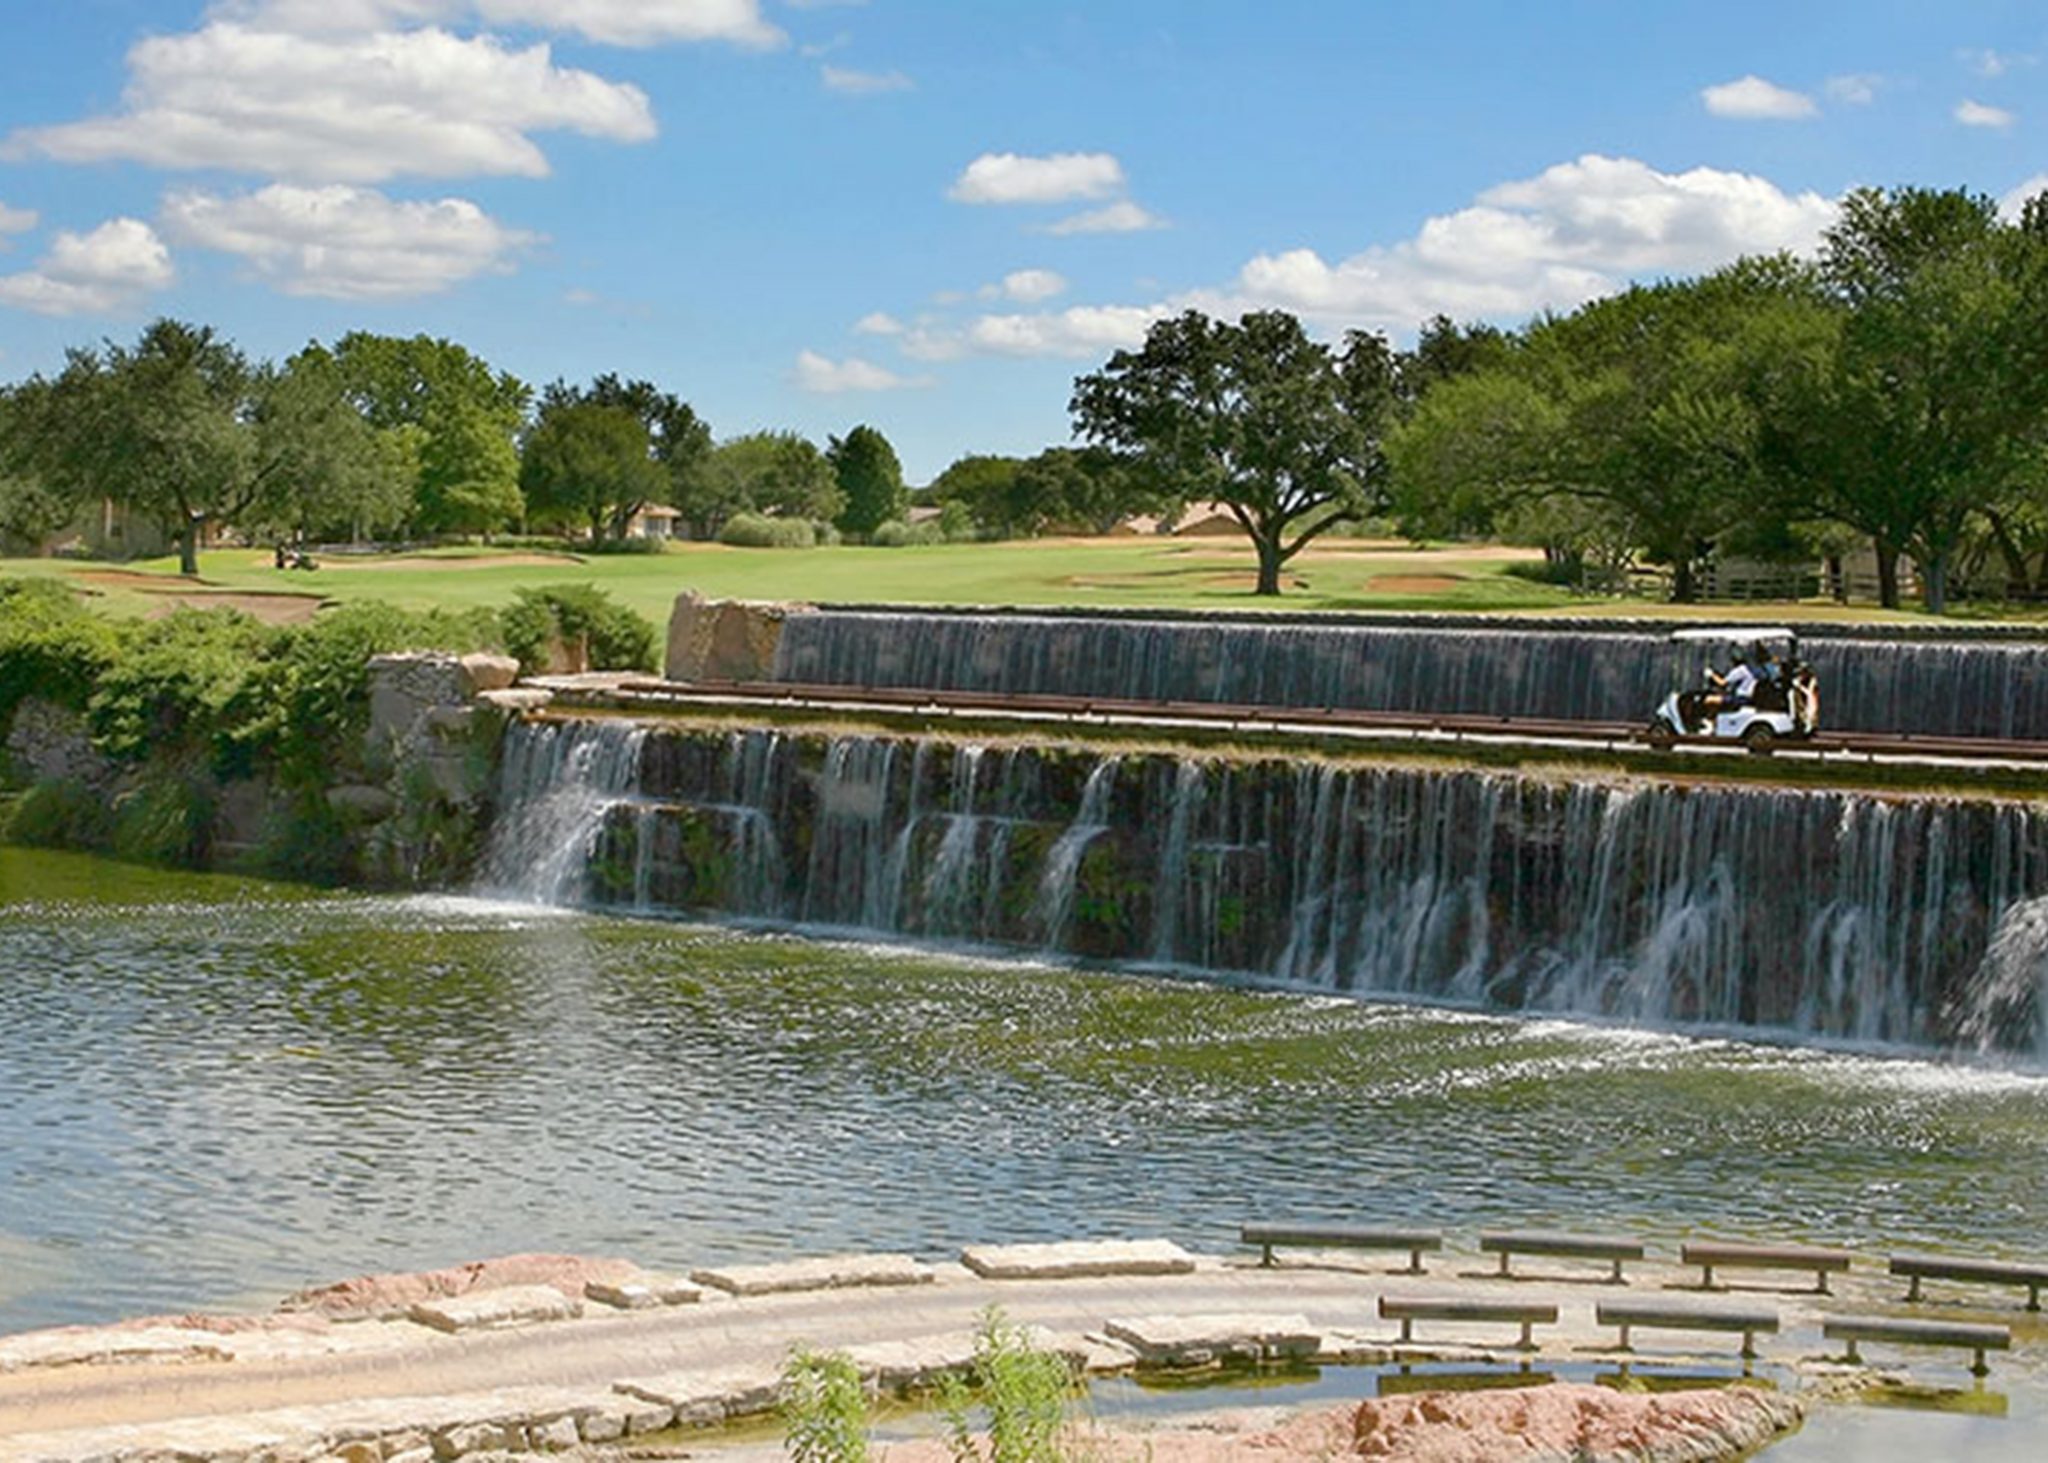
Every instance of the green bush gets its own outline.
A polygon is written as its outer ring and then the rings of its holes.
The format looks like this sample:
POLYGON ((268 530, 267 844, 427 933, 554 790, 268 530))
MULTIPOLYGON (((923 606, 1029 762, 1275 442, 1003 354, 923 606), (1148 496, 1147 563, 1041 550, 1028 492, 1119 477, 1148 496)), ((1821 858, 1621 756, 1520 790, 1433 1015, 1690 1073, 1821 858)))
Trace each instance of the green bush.
POLYGON ((250 861, 253 870, 276 877, 318 884, 334 885, 347 882, 359 871, 355 846, 342 819, 319 789, 306 789, 292 796, 267 821, 259 844, 250 861))
POLYGON ((947 534, 938 521, 928 521, 912 524, 897 519, 879 525, 870 536, 869 541, 872 546, 889 548, 931 546, 947 543, 947 534))
POLYGON ((808 519, 773 517, 756 513, 746 512, 737 514, 727 521, 719 536, 720 542, 730 546, 761 548, 812 548, 818 544, 817 528, 808 519))
POLYGON ((781 1373, 780 1408, 785 1426, 786 1451, 794 1463, 864 1463, 868 1456, 867 1399, 859 1370, 845 1353, 820 1354, 801 1347, 791 1353, 781 1373))
POLYGON ((120 652, 125 629, 89 611, 68 586, 42 579, 0 579, 0 732, 4 732, 19 701, 33 695, 83 712, 97 680, 120 652))
POLYGON ((520 661, 523 672, 532 673, 546 664, 550 642, 583 642, 591 669, 652 671, 655 667, 655 637, 653 625, 594 586, 586 584, 536 587, 517 590, 514 603, 499 615, 505 648, 520 661))
POLYGON ((998 1307, 984 1310, 977 1336, 973 1388, 950 1376, 940 1385, 939 1400, 947 1420, 950 1448, 957 1463, 985 1463, 976 1440, 972 1407, 977 1401, 985 1413, 988 1436, 986 1463, 1056 1463, 1087 1450, 1070 1447, 1068 1410, 1076 1395, 1075 1377, 1064 1356, 1035 1347, 1023 1329, 1008 1322, 998 1307))
POLYGON ((38 782, 16 801, 4 830, 6 841, 26 846, 86 850, 105 849, 113 835, 110 811, 100 796, 85 784, 72 780, 38 782))
POLYGON ((116 760, 139 761, 149 755, 203 755, 226 774, 236 768, 237 707, 246 686, 277 639, 278 632, 239 612, 180 609, 163 620, 140 627, 102 670, 86 708, 95 744, 116 760))
POLYGON ((605 538, 592 542, 584 542, 578 545, 581 552, 597 555, 661 555, 667 551, 668 540, 659 537, 644 535, 631 535, 621 538, 605 538))
POLYGON ((192 866, 203 864, 209 849, 215 808, 212 797, 198 782, 172 773, 147 780, 141 787, 115 801, 110 848, 116 856, 130 861, 192 866))

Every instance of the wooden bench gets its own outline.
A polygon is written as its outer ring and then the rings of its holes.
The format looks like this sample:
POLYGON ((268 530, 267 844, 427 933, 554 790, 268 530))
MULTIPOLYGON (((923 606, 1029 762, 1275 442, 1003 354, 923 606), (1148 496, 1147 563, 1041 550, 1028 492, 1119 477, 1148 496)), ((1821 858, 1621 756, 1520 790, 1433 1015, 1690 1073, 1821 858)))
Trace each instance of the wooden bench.
POLYGON ((1975 1283, 2024 1285, 2028 1291, 2027 1311, 2039 1312, 2041 1287, 2048 1284, 2048 1264, 1960 1258, 1918 1253, 1893 1255, 1889 1263, 1889 1274, 1910 1278, 1910 1287, 1904 1299, 1908 1301, 1922 1300, 1922 1279, 1941 1279, 1975 1283))
POLYGON ((1405 1250, 1411 1255, 1407 1274, 1426 1274, 1422 1259, 1423 1252, 1440 1252, 1444 1242, 1440 1231, 1404 1228, 1319 1224, 1242 1223, 1241 1243, 1262 1247, 1262 1266, 1273 1266, 1275 1246, 1385 1250, 1405 1250))
POLYGON ((1631 1351, 1631 1330, 1643 1328, 1741 1333, 1743 1337, 1742 1358, 1753 1359, 1757 1354, 1754 1343, 1755 1334, 1776 1334, 1781 1326, 1777 1312, 1765 1309, 1741 1310, 1716 1309, 1712 1310, 1644 1302, 1601 1303, 1596 1306, 1596 1322, 1601 1325, 1613 1325, 1619 1327, 1618 1351, 1631 1351))
POLYGON ((1521 1329, 1517 1349, 1535 1350, 1531 1332, 1534 1324, 1556 1324, 1559 1312, 1556 1304, 1506 1300, 1435 1296, 1423 1297, 1401 1297, 1381 1295, 1378 1305, 1380 1317, 1401 1322, 1398 1343, 1412 1343, 1412 1323, 1416 1320, 1439 1320, 1479 1323, 1496 1322, 1518 1324, 1521 1329))
POLYGON ((1860 1364, 1859 1342, 1872 1341, 1915 1346, 1944 1346, 1970 1349, 1974 1352, 1973 1375, 1981 1377, 1989 1373, 1984 1354, 1989 1350, 2010 1350, 2010 1330, 2005 1326, 1863 1316, 1841 1316, 1824 1321, 1824 1337, 1848 1342, 1846 1360, 1860 1364))
POLYGON ((1829 1294, 1828 1274, 1848 1272, 1852 1256, 1846 1250, 1800 1245, 1764 1245, 1717 1242, 1696 1242, 1681 1245, 1681 1259, 1684 1264, 1699 1264, 1702 1268, 1701 1289, 1716 1289, 1714 1274, 1716 1268, 1812 1270, 1816 1276, 1816 1293, 1829 1294))
POLYGON ((1510 1256, 1518 1254, 1611 1261, 1610 1283, 1624 1284, 1623 1262, 1627 1260, 1641 1260, 1646 1252, 1642 1241, 1628 1238, 1556 1231, 1492 1231, 1481 1233, 1480 1251, 1499 1254, 1498 1275, 1505 1277, 1511 1276, 1510 1256))

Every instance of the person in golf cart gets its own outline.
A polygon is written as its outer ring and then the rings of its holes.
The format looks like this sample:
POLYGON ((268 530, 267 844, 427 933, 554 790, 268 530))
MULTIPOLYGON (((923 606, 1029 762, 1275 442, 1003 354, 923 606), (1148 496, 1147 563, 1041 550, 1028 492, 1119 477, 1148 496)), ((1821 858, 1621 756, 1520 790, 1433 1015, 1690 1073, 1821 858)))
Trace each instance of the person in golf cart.
POLYGON ((1710 689, 1673 692, 1657 710, 1644 734, 1653 747, 1670 747, 1680 736, 1738 741, 1758 752, 1768 752, 1778 740, 1810 738, 1818 724, 1818 687, 1810 667, 1797 659, 1797 641, 1790 630, 1738 631, 1732 630, 1679 630, 1670 637, 1675 646, 1704 643, 1711 649, 1729 647, 1729 669, 1724 673, 1714 670, 1711 658, 1703 673, 1710 689), (1783 647, 1783 659, 1774 647, 1783 647))

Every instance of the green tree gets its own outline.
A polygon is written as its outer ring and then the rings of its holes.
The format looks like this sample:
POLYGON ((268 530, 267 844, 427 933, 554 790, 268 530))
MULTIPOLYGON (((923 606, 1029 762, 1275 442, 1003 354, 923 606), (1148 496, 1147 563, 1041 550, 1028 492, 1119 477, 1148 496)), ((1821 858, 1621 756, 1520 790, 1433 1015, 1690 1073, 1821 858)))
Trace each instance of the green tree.
MULTIPOLYGON (((713 446, 710 428, 688 403, 644 380, 625 381, 610 373, 595 378, 589 387, 572 395, 584 403, 627 411, 640 421, 649 436, 651 458, 663 469, 665 483, 659 491, 650 492, 644 501, 666 503, 684 513, 686 520, 693 520, 700 481, 713 446)), ((543 409, 564 390, 557 385, 544 394, 543 409)))
POLYGON ((1136 470, 1105 448, 1053 447, 1022 463, 1013 480, 1008 507, 1013 521, 1031 533, 1053 528, 1103 535, 1134 514, 1163 511, 1169 505, 1159 481, 1136 470))
POLYGON ((1909 188, 1852 192, 1826 238, 1820 268, 1831 297, 1832 318, 1817 325, 1805 369, 1776 383, 1766 446, 1787 499, 1868 535, 1878 556, 1881 602, 1892 608, 1899 602, 1898 559, 1908 552, 1919 562, 1926 609, 1938 615, 1947 609, 1950 574, 1978 516, 2008 502, 2016 487, 2037 479, 2041 438, 2048 416, 2048 220, 2038 200, 2018 225, 2001 223, 1994 200, 1965 192, 1909 188))
POLYGON ((795 432, 758 432, 724 442, 714 449, 700 475, 700 501, 719 527, 735 512, 749 511, 822 523, 835 522, 845 504, 831 465, 813 443, 795 432))
POLYGON ((669 475, 653 455, 653 442, 641 417, 624 407, 567 398, 546 402, 522 449, 520 479, 530 522, 579 521, 588 525, 591 540, 623 537, 627 524, 644 506, 665 496, 669 475))
POLYGON ((273 464, 260 464, 249 423, 260 377, 241 352, 209 329, 162 318, 146 328, 133 348, 108 342, 100 350, 73 350, 51 391, 49 430, 42 454, 43 469, 63 490, 85 496, 103 494, 159 521, 178 542, 181 573, 197 576, 200 539, 209 523, 240 521, 256 513, 281 484, 273 464))
POLYGON ((368 425, 349 400, 334 361, 323 353, 303 353, 281 369, 266 367, 256 373, 251 421, 257 458, 278 484, 236 525, 249 531, 278 530, 302 537, 359 536, 364 527, 395 527, 411 509, 418 469, 408 450, 405 427, 381 432, 368 425))
POLYGON ((519 490, 520 455, 499 419, 475 404, 457 400, 430 411, 420 446, 420 487, 417 521, 426 531, 489 535, 517 522, 525 506, 519 490))
POLYGON ((1022 531, 1012 515, 1011 496, 1023 459, 1002 455, 970 454, 955 460, 934 479, 926 493, 929 501, 942 507, 957 503, 968 513, 973 523, 995 537, 1011 537, 1022 531))
POLYGON ((75 521, 84 501, 75 484, 66 484, 45 468, 44 455, 52 389, 46 380, 34 378, 0 392, 0 551, 36 553, 75 521))
POLYGON ((1278 595, 1282 567, 1317 537, 1342 523, 1363 517, 1381 506, 1387 479, 1380 441, 1393 416, 1395 378, 1393 357, 1381 336, 1352 331, 1340 352, 1310 340, 1295 317, 1281 312, 1252 313, 1233 325, 1190 311, 1154 325, 1140 351, 1118 351, 1101 371, 1077 379, 1071 406, 1078 436, 1114 451, 1157 492, 1183 500, 1222 501, 1251 538, 1258 557, 1257 594, 1278 595))
POLYGON ((831 438, 827 453, 844 505, 833 520, 843 532, 864 536, 872 533, 881 523, 904 518, 908 508, 908 497, 898 456, 885 436, 872 426, 858 425, 841 438, 831 438))

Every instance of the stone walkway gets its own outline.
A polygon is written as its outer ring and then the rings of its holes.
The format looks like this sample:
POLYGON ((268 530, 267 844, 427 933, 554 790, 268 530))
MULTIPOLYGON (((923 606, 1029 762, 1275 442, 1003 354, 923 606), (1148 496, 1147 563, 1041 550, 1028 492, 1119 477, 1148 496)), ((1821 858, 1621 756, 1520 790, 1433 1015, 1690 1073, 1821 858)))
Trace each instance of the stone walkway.
MULTIPOLYGON (((1626 1287, 1602 1283, 1598 1267, 1527 1261, 1528 1277, 1503 1281, 1479 1255, 1438 1255, 1426 1277, 1392 1273, 1378 1256, 1261 1268, 1244 1258, 1191 1257, 1157 1241, 1136 1250, 1078 1246, 1084 1269, 1179 1269, 1180 1273, 1095 1273, 1066 1278, 988 1279, 962 1264, 919 1265, 899 1257, 797 1262, 786 1278, 840 1282, 830 1289, 783 1290, 773 1267, 748 1267, 737 1290, 671 1285, 672 1303, 627 1310, 587 1301, 573 1318, 557 1293, 479 1292, 432 1320, 292 1321, 263 1329, 109 1328, 0 1339, 0 1459, 137 1459, 171 1450, 186 1458, 423 1460, 491 1449, 556 1449, 758 1412, 772 1405, 776 1375, 792 1345, 854 1349, 865 1370, 891 1384, 914 1380, 971 1356, 971 1331, 990 1305, 1101 1372, 1125 1369, 1147 1356, 1193 1363, 1235 1350, 1343 1361, 1616 1362, 1613 1328, 1594 1325, 1595 1304, 1619 1298, 1776 1309, 1782 1330, 1760 1340, 1761 1365, 1830 1373, 1819 1325, 1826 1312, 1894 1309, 1898 1287, 1869 1268, 1845 1278, 1831 1298, 1797 1290, 1810 1276, 1768 1276, 1733 1295, 1701 1296, 1697 1267, 1634 1265, 1626 1287), (1396 1326, 1377 1317, 1379 1296, 1445 1295, 1556 1303, 1560 1323, 1536 1328, 1536 1351, 1514 1351, 1514 1325, 1419 1321, 1413 1346, 1395 1345, 1396 1326)), ((1637 1365, 1706 1361, 1733 1369, 1739 1337, 1647 1331, 1636 1336, 1637 1365)), ((2011 1323, 2016 1351, 1999 1370, 2023 1370, 2041 1385, 2040 1322, 1992 1297, 1938 1313, 2011 1323)), ((1051 1274, 1075 1268, 1013 1246, 1018 1263, 983 1259, 992 1274, 1051 1274)), ((1945 1376, 1961 1369, 1949 1354, 1889 1355, 1885 1366, 1945 1376)))

